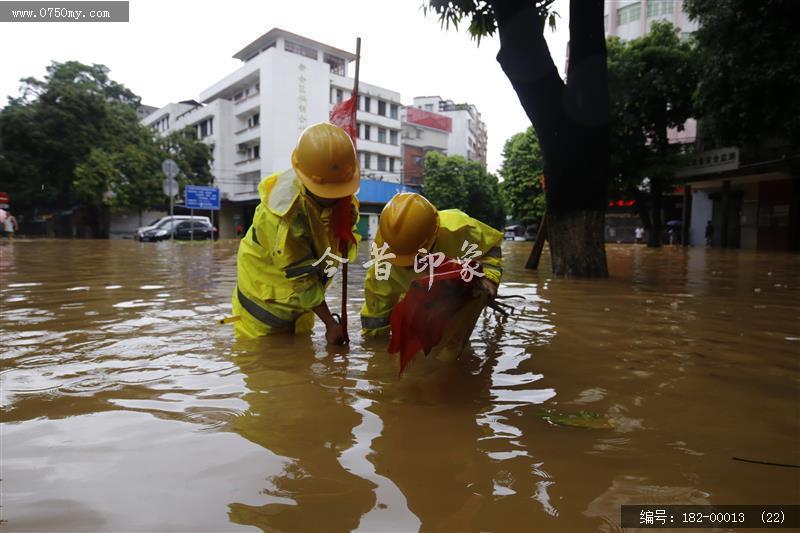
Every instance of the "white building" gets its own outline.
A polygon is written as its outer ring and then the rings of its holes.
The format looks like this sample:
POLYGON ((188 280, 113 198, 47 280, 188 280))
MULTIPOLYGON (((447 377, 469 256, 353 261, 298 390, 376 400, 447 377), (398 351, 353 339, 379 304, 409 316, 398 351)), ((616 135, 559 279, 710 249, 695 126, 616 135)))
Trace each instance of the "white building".
POLYGON ((653 21, 669 21, 679 30, 682 38, 686 38, 698 28, 697 22, 690 20, 688 15, 683 8, 683 0, 605 0, 604 5, 604 23, 607 36, 617 36, 626 41, 641 37, 648 32, 653 21))
POLYGON ((410 186, 420 187, 423 181, 424 161, 426 154, 431 151, 447 154, 452 127, 452 118, 412 106, 403 109, 401 116, 403 128, 402 137, 404 178, 403 183, 410 186))
POLYGON ((430 112, 436 113, 452 118, 452 130, 449 134, 447 155, 460 155, 469 160, 478 161, 486 166, 487 136, 486 125, 477 109, 474 105, 465 103, 456 104, 451 100, 444 100, 439 96, 427 96, 423 97, 414 97, 413 106, 430 112))
MULTIPOLYGON (((258 199, 257 185, 264 176, 290 168, 292 151, 301 132, 309 125, 329 120, 330 111, 335 104, 350 97, 354 81, 349 72, 350 63, 355 60, 355 54, 274 27, 233 55, 243 63, 239 68, 200 93, 199 102, 189 101, 168 105, 148 115, 142 122, 165 134, 188 125, 197 127, 199 137, 212 146, 214 183, 220 189, 223 205, 219 223, 222 237, 232 236, 236 225, 241 222, 247 227, 258 199)), ((399 183, 402 170, 400 142, 400 93, 360 81, 358 122, 359 136, 358 148, 363 178, 399 183)))
MULTIPOLYGON (((648 33, 653 21, 667 21, 677 28, 682 39, 688 38, 698 27, 697 22, 691 20, 683 8, 683 0, 607 0, 604 4, 604 23, 606 36, 616 36, 625 41, 641 37, 648 33)), ((681 131, 674 129, 669 131, 669 141, 679 143, 694 142, 696 135, 696 119, 688 119, 681 131)))

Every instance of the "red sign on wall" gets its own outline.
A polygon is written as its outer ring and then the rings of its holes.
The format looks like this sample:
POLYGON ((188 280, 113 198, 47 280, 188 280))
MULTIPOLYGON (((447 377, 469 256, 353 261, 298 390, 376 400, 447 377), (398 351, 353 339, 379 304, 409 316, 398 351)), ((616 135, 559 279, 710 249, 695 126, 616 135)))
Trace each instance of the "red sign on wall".
POLYGON ((413 107, 407 107, 407 122, 437 129, 448 132, 452 132, 452 118, 432 112, 425 111, 421 109, 413 107))
POLYGON ((2 192, 0 192, 0 208, 8 208, 9 206, 9 198, 8 193, 2 192))

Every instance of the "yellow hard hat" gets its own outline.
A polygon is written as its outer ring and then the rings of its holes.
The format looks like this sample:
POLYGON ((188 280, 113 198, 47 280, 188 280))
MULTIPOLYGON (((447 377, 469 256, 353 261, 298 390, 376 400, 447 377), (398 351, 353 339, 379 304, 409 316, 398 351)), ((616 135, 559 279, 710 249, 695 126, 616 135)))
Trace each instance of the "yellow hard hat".
POLYGON ((318 123, 306 128, 299 137, 297 145, 292 154, 292 165, 296 173, 308 190, 319 197, 328 199, 343 198, 352 195, 358 190, 360 182, 360 167, 352 140, 343 129, 329 123, 318 123))
POLYGON ((439 216, 436 207, 424 197, 415 193, 398 193, 390 200, 383 209, 379 221, 379 228, 376 238, 376 244, 381 247, 385 241, 388 245, 388 251, 397 256, 389 261, 397 266, 409 266, 413 264, 419 249, 424 248, 429 251, 436 238, 439 227, 439 216))

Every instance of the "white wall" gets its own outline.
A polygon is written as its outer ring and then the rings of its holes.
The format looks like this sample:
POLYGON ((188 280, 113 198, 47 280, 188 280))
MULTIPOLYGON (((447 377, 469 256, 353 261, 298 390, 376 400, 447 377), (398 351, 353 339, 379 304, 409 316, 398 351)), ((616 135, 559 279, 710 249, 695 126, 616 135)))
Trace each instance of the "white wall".
POLYGON ((695 246, 705 246, 705 230, 707 221, 712 220, 713 205, 713 201, 709 198, 708 193, 704 190, 692 189, 692 205, 690 231, 690 245, 695 246))
POLYGON ((134 231, 140 227, 148 225, 157 219, 168 215, 168 212, 146 210, 141 212, 141 216, 138 210, 129 210, 127 211, 112 213, 110 217, 110 238, 133 238, 134 231))

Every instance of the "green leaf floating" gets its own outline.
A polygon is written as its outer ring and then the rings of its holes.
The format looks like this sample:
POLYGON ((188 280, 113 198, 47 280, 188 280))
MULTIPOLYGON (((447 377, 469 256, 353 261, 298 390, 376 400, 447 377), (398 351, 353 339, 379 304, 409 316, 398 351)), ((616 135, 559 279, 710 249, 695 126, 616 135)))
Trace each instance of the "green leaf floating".
POLYGON ((610 418, 591 411, 580 411, 576 413, 560 413, 548 411, 538 414, 539 417, 555 425, 592 429, 610 429, 614 427, 610 418))

